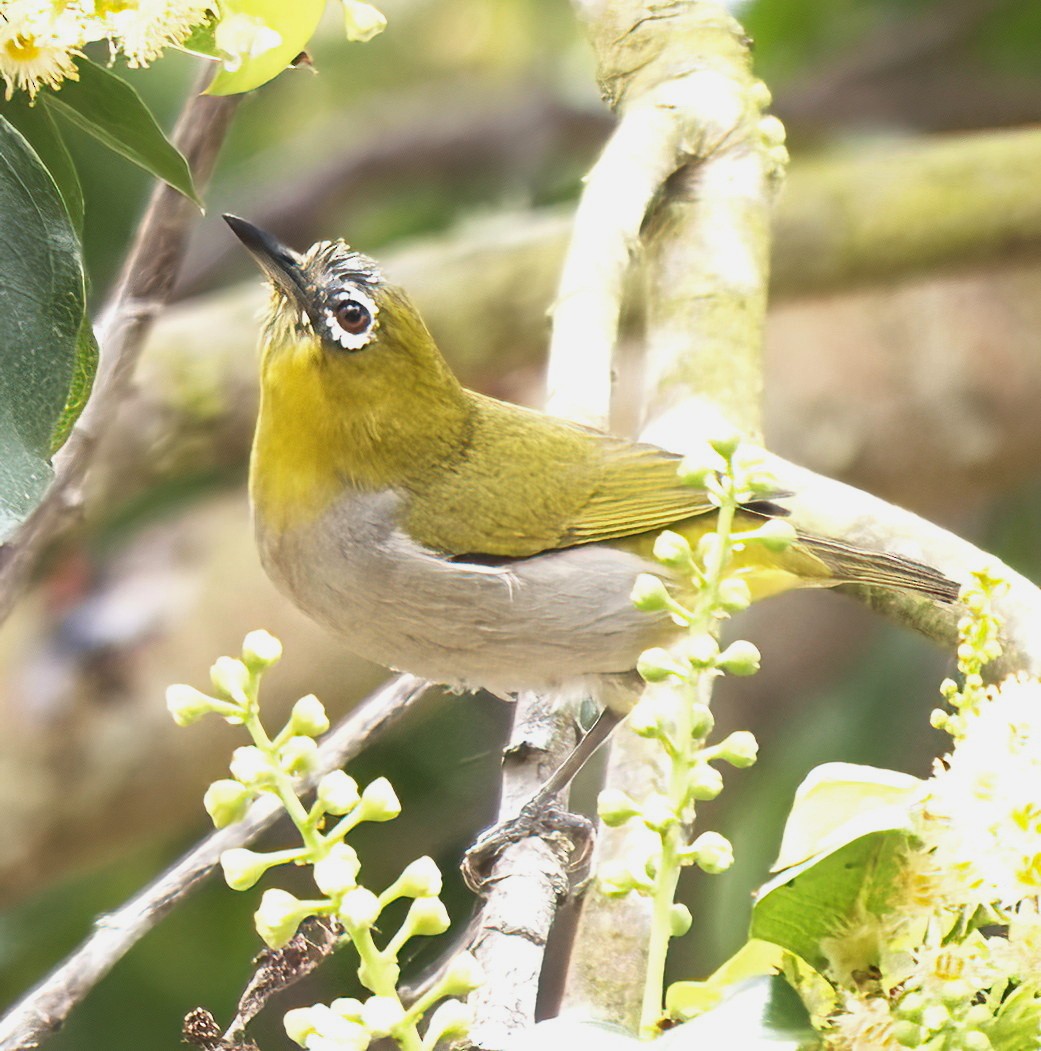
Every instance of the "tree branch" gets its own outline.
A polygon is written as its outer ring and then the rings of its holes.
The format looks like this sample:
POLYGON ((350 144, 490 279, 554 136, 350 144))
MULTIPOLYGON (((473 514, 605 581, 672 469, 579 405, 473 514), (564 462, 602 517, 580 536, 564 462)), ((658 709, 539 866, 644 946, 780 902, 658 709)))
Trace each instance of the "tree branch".
MULTIPOLYGON (((269 795, 256 800, 242 821, 211 834, 149 886, 116 911, 96 920, 94 933, 58 967, 0 1020, 0 1051, 19 1051, 37 1047, 64 1022, 70 1013, 125 954, 205 878, 214 871, 224 850, 247 845, 282 815, 281 805, 269 795)), ((324 738, 319 749, 318 768, 308 781, 312 785, 325 773, 341 767, 419 701, 428 685, 412 676, 399 676, 373 694, 324 738)))

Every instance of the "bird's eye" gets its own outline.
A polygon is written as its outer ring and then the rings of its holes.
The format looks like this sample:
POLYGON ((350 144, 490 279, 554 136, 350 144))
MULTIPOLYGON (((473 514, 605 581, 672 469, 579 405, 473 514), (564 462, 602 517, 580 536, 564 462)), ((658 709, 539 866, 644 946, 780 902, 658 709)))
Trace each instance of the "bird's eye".
POLYGON ((356 300, 349 299, 341 302, 335 307, 333 316, 337 324, 344 332, 354 335, 362 334, 371 325, 372 317, 368 308, 356 300))

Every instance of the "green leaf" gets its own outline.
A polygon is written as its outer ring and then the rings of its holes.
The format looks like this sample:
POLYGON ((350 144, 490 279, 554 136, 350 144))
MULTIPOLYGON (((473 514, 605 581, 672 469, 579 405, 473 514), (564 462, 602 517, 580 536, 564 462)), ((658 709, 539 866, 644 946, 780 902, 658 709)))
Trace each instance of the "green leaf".
POLYGON ((134 89, 125 81, 110 71, 87 59, 78 63, 79 81, 64 81, 60 91, 40 93, 47 105, 115 151, 174 188, 202 207, 195 190, 188 165, 184 158, 166 137, 151 112, 134 89))
POLYGON ((30 105, 23 93, 17 93, 14 98, 3 105, 3 116, 19 131, 32 147, 49 172, 60 193, 73 226, 78 232, 82 230, 84 204, 81 186, 74 164, 59 130, 49 111, 43 105, 30 105))
POLYGON ((86 356, 81 354, 85 312, 85 281, 78 239, 54 180, 25 138, 5 118, 0 118, 0 233, 0 542, 34 509, 52 475, 49 460, 54 436, 61 428, 79 362, 86 371, 86 356))
MULTIPOLYGON (((860 931, 872 925, 872 919, 885 911, 901 865, 910 833, 897 829, 869 833, 833 851, 786 870, 761 888, 752 912, 750 936, 781 945, 822 973, 828 973, 833 960, 822 948, 823 941, 860 931)), ((865 967, 878 962, 874 960, 859 960, 856 966, 865 967)))
POLYGON ((232 71, 222 68, 214 78, 207 90, 207 94, 228 95, 252 90, 271 80, 288 67, 293 60, 303 51, 315 31, 324 9, 325 0, 297 0, 292 5, 280 0, 224 0, 221 6, 223 27, 231 38, 235 26, 249 27, 250 22, 270 30, 280 38, 277 44, 255 55, 244 56, 239 67, 232 71))
POLYGON ((89 316, 85 314, 77 340, 76 353, 71 381, 65 405, 53 429, 51 439, 51 453, 56 452, 67 440, 76 421, 81 414, 91 393, 99 359, 99 351, 89 316))
POLYGON ((807 1051, 821 1047, 821 1042, 799 997, 783 978, 775 975, 749 978, 734 987, 717 1007, 667 1031, 653 1046, 661 1051, 704 1051, 709 1048, 739 1048, 743 1051, 807 1051))
POLYGON ((810 772, 796 791, 792 809, 787 820, 777 860, 772 868, 775 872, 801 863, 813 857, 831 852, 873 831, 911 827, 911 808, 920 799, 925 783, 912 775, 863 765, 836 762, 821 765, 810 772))

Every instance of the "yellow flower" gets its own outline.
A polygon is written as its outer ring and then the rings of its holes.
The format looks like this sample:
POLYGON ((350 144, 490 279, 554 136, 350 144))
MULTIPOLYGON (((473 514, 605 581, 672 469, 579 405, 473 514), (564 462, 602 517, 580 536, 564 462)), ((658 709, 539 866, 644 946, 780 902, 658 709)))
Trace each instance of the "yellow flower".
POLYGON ((6 83, 5 98, 10 101, 15 90, 25 90, 32 100, 44 85, 57 89, 65 79, 78 79, 74 58, 82 53, 79 49, 87 38, 83 18, 72 9, 59 12, 46 0, 15 0, 5 6, 0 17, 0 74, 6 83))

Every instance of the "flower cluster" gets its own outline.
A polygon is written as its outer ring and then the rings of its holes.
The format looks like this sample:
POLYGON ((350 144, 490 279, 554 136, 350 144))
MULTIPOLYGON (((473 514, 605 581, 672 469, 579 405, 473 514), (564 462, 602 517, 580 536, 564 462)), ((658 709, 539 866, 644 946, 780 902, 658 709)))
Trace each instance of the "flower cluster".
POLYGON ((706 744, 715 722, 708 706, 713 679, 723 674, 752 675, 759 669, 759 652, 752 643, 740 640, 720 648, 720 627, 731 614, 747 607, 752 600, 746 569, 734 558, 756 545, 771 552, 785 549, 795 537, 793 528, 782 520, 744 521, 737 516, 741 505, 774 489, 758 459, 740 447, 736 437, 713 441, 701 461, 685 460, 680 469, 681 480, 704 489, 719 510, 713 521, 707 515, 702 535, 693 543, 687 536, 667 530, 655 540, 654 555, 668 570, 669 583, 650 572, 638 577, 631 597, 637 608, 648 613, 665 614, 686 631, 671 647, 644 651, 636 666, 646 686, 627 723, 638 736, 657 741, 668 759, 667 788, 638 801, 617 790, 606 790, 598 800, 600 818, 611 827, 635 820, 643 829, 630 836, 626 858, 605 864, 597 876, 604 893, 615 897, 633 892, 653 899, 650 957, 641 1031, 652 1036, 661 1010, 661 988, 667 940, 686 933, 692 921, 688 909, 673 901, 680 868, 694 864, 709 873, 721 873, 733 864, 732 846, 724 836, 711 831, 692 837, 696 802, 716 798, 724 785, 716 761, 743 768, 756 762, 757 744, 751 732, 737 731, 713 747, 706 744))
POLYGON ((44 85, 57 89, 65 79, 78 80, 75 63, 85 45, 93 41, 108 39, 113 55, 121 53, 132 67, 148 65, 168 47, 182 43, 193 29, 217 13, 216 0, 8 0, 0 11, 0 72, 6 83, 6 98, 11 99, 15 90, 24 90, 32 99, 44 85))
POLYGON ((885 916, 878 917, 877 944, 882 947, 878 981, 843 990, 840 1005, 830 1020, 828 1047, 853 1051, 913 1047, 932 1051, 1034 1048, 1041 1040, 1041 681, 1023 676, 1009 677, 998 685, 984 686, 982 668, 1000 654, 998 621, 990 602, 1005 586, 993 572, 979 572, 961 594, 968 611, 959 624, 958 664, 964 682, 960 688, 950 679, 940 688, 954 711, 934 713, 932 721, 952 734, 955 747, 937 764, 914 809, 904 868, 894 885, 885 916))
POLYGON ((315 738, 327 730, 330 722, 320 701, 311 694, 296 702, 284 727, 271 738, 260 721, 258 698, 261 675, 281 658, 281 643, 261 630, 246 636, 240 658, 222 657, 210 668, 213 696, 184 684, 169 687, 167 706, 178 725, 189 725, 210 712, 247 729, 254 743, 235 749, 230 765, 231 777, 215 781, 206 791, 203 803, 218 829, 241 818, 252 801, 264 793, 276 796, 300 832, 301 846, 263 853, 239 847, 225 851, 220 860, 227 884, 237 891, 252 888, 268 870, 283 864, 310 865, 317 894, 304 900, 278 887, 265 890, 254 918, 258 933, 272 950, 285 947, 305 919, 319 915, 335 920, 359 955, 358 979, 373 994, 364 1001, 346 998, 289 1012, 284 1022, 291 1038, 312 1051, 363 1051, 374 1038, 391 1037, 406 1051, 434 1048, 440 1040, 465 1033, 469 1015, 465 1004, 454 997, 465 996, 481 982, 480 967, 469 953, 460 954, 431 989, 407 1009, 398 996, 399 955, 410 938, 443 934, 451 924, 441 899, 442 875, 432 858, 422 857, 409 864, 392 884, 377 894, 360 883, 361 861, 345 837, 362 822, 383 822, 397 818, 402 808, 388 779, 379 777, 363 789, 341 769, 320 776, 309 808, 301 798, 300 779, 318 774, 319 751, 315 738), (404 920, 380 948, 375 941, 376 926, 387 906, 400 899, 412 899, 404 920), (431 1017, 422 1038, 416 1025, 437 1001, 444 1001, 431 1017))
MULTIPOLYGON (((265 5, 237 0, 5 0, 0 6, 0 74, 6 82, 6 97, 9 101, 16 90, 25 91, 32 100, 44 85, 58 90, 63 81, 78 79, 76 63, 88 43, 107 39, 112 57, 122 55, 132 68, 148 66, 168 48, 184 45, 196 30, 204 26, 212 30, 212 44, 202 51, 219 59, 230 73, 240 68, 243 62, 278 48, 284 41, 281 32, 265 17, 265 5)), ((367 41, 380 32, 387 23, 382 13, 364 0, 343 0, 348 40, 367 41)))

